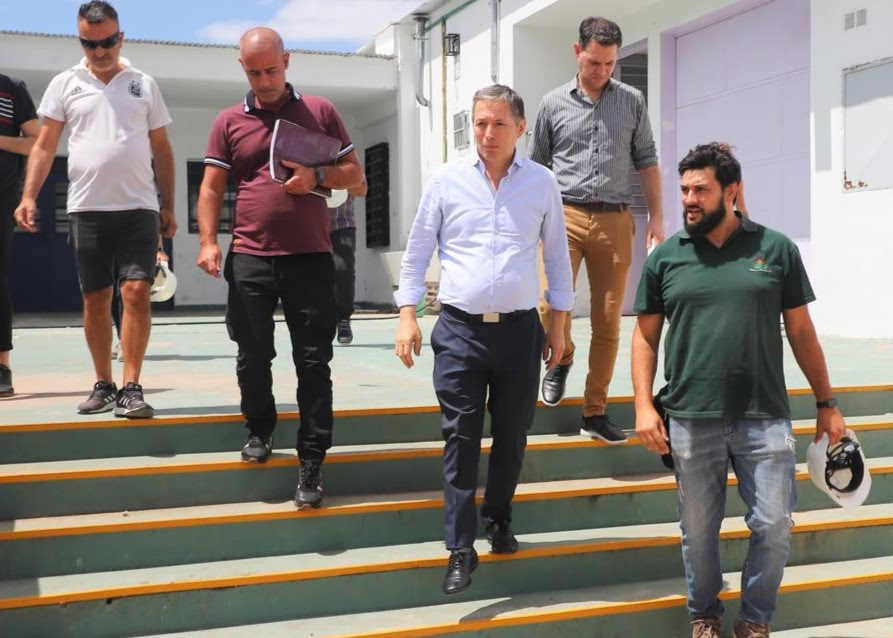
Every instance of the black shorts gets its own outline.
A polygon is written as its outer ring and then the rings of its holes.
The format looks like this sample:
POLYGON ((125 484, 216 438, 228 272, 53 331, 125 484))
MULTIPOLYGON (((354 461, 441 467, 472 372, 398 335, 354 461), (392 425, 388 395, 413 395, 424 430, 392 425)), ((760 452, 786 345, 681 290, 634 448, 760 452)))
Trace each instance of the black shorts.
POLYGON ((70 213, 69 243, 75 255, 82 292, 89 292, 109 287, 121 280, 139 280, 154 281, 158 240, 160 229, 158 212, 138 209, 121 211, 86 211, 70 213))

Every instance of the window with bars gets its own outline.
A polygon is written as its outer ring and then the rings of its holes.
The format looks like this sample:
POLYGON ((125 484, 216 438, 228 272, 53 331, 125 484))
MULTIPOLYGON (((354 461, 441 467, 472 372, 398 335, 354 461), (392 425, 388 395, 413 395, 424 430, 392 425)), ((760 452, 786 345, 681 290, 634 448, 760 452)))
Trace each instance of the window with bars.
POLYGON ((463 110, 453 115, 453 124, 454 148, 458 150, 469 148, 470 142, 469 110, 463 110))
MULTIPOLYGON (((198 234, 197 209, 197 204, 200 186, 204 173, 204 160, 187 160, 187 184, 188 206, 188 229, 190 234, 198 234)), ((231 232, 234 218, 238 185, 230 173, 229 173, 223 200, 218 230, 219 233, 227 233, 231 232)))

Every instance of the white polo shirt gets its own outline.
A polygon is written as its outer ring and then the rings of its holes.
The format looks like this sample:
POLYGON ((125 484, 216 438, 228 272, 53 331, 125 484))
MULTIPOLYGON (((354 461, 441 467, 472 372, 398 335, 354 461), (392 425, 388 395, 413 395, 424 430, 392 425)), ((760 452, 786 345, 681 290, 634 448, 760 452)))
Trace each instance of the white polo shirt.
POLYGON ((86 57, 77 65, 60 73, 51 80, 38 109, 39 116, 65 122, 70 131, 68 143, 68 212, 145 209, 159 211, 159 204, 152 166, 152 155, 148 132, 172 123, 157 84, 151 77, 131 66, 123 56, 120 61, 126 66, 107 85, 95 77, 86 67, 86 57))

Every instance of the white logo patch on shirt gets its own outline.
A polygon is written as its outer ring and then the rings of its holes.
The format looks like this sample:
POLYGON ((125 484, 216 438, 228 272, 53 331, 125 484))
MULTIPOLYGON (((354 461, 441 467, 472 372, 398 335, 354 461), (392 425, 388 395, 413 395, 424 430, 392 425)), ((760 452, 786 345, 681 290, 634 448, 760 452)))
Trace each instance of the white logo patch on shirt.
POLYGON ((137 80, 132 80, 129 85, 129 93, 134 97, 138 98, 142 96, 142 90, 141 83, 137 80))

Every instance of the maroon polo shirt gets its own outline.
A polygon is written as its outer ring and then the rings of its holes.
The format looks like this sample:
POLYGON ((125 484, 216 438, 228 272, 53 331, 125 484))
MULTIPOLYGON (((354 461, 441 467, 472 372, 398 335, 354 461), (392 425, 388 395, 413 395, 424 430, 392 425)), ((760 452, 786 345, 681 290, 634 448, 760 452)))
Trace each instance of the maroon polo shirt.
POLYGON ((232 251, 262 256, 271 256, 307 253, 331 252, 330 233, 330 218, 325 199, 312 194, 297 196, 286 193, 281 184, 271 179, 269 165, 272 134, 276 120, 281 118, 339 139, 342 143, 339 159, 355 149, 344 125, 333 105, 323 97, 297 94, 291 86, 286 85, 291 97, 278 113, 256 107, 253 91, 248 93, 244 102, 219 113, 212 127, 204 163, 229 170, 238 184, 238 190, 233 229, 232 251))

